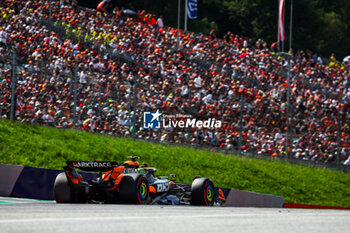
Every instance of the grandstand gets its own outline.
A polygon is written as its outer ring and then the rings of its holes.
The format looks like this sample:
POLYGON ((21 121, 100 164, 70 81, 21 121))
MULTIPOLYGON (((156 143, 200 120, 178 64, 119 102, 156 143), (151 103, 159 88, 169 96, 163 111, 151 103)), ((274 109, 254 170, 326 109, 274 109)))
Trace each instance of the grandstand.
MULTIPOLYGON (((279 55, 262 41, 252 44, 242 37, 229 32, 223 39, 201 34, 189 33, 170 27, 157 27, 155 16, 142 11, 135 18, 126 17, 117 9, 110 13, 70 5, 62 1, 52 1, 50 6, 48 1, 5 1, 0 2, 0 116, 24 122, 42 124, 63 128, 75 128, 87 131, 165 142, 209 147, 232 151, 285 158, 287 153, 286 143, 287 119, 287 60, 279 55), (222 128, 215 129, 189 128, 142 129, 142 112, 160 110, 164 115, 189 114, 198 119, 214 118, 223 121, 222 128), (11 117, 11 85, 14 76, 17 80, 15 91, 15 108, 11 117), (15 71, 10 64, 15 64, 15 71)), ((323 64, 322 60, 307 52, 297 51, 291 58, 291 103, 293 115, 292 120, 292 157, 301 160, 335 163, 337 157, 342 164, 350 164, 349 87, 349 63, 342 66, 323 64)))

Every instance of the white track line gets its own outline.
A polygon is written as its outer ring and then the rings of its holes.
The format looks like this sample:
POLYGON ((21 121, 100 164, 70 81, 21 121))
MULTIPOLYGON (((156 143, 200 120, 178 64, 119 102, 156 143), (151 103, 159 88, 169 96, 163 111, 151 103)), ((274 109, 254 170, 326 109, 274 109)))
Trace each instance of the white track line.
MULTIPOLYGON (((131 220, 144 219, 148 219, 152 216, 152 219, 175 218, 181 219, 186 218, 212 218, 213 216, 213 215, 193 215, 189 216, 177 215, 157 216, 154 216, 148 215, 150 216, 129 216, 107 217, 77 217, 69 218, 71 217, 61 218, 63 217, 57 218, 35 218, 13 219, 0 219, 0 223, 11 223, 30 222, 34 222, 53 221, 51 222, 60 221, 86 221, 107 220, 131 220)), ((219 215, 215 215, 214 216, 221 217, 246 217, 251 215, 249 214, 233 214, 235 215, 229 214, 231 215, 225 214, 221 214, 219 215)))
MULTIPOLYGON (((0 223, 13 223, 44 222, 51 222, 74 221, 93 221, 100 220, 98 221, 115 220, 133 220, 148 219, 152 216, 152 219, 186 219, 205 218, 209 218, 218 217, 222 218, 243 217, 252 217, 252 214, 225 213, 225 214, 201 215, 169 215, 163 216, 165 215, 155 216, 151 215, 145 216, 127 216, 105 217, 66 217, 62 218, 62 217, 57 218, 51 217, 53 218, 26 218, 20 219, 22 218, 16 219, 0 219, 0 223)), ((294 213, 281 212, 283 213, 264 214, 259 216, 264 217, 269 217, 281 214, 293 214, 291 215, 297 214, 297 216, 315 216, 317 213, 294 213)), ((342 213, 332 213, 332 215, 347 216, 346 212, 342 213)), ((323 215, 325 216, 329 216, 329 213, 319 213, 318 211, 317 216, 323 215)))

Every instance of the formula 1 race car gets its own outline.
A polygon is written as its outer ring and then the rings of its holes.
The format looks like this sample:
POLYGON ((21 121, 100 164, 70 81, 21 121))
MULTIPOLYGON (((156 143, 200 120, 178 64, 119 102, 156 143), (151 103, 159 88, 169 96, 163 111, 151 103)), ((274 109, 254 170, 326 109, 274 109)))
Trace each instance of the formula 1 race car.
POLYGON ((208 178, 195 178, 191 185, 181 183, 177 183, 172 180, 176 177, 173 173, 167 177, 155 177, 154 173, 158 170, 147 166, 138 167, 140 162, 136 161, 137 157, 127 157, 132 160, 117 164, 116 162, 104 161, 95 161, 91 162, 83 161, 67 161, 67 166, 64 167, 64 171, 57 176, 54 185, 54 195, 57 203, 110 203, 133 204, 157 204, 178 205, 185 204, 211 206, 214 205, 215 200, 219 200, 220 204, 224 202, 225 198, 221 190, 216 194, 213 182, 208 178), (82 175, 78 173, 76 169, 85 171, 100 172, 98 177, 87 181, 83 179, 82 175))

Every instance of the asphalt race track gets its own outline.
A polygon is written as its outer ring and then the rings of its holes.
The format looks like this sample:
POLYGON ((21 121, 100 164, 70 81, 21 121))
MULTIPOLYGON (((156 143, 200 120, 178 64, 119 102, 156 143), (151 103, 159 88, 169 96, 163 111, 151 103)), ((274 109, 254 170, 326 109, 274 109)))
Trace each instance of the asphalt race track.
POLYGON ((255 232, 274 232, 278 233, 301 232, 333 232, 349 232, 350 211, 342 210, 277 209, 218 207, 169 206, 108 205, 89 204, 57 204, 51 201, 40 201, 24 199, 0 198, 0 228, 2 233, 19 232, 51 233, 62 232, 70 233, 131 232, 150 232, 155 233, 178 232, 242 232, 246 233, 255 232))

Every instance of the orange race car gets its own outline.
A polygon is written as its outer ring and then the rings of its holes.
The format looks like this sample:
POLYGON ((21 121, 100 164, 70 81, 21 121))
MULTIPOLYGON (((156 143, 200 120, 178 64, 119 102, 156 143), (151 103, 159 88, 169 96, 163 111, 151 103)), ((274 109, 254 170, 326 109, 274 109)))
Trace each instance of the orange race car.
POLYGON ((169 204, 173 205, 186 204, 211 206, 212 205, 223 205, 225 198, 221 189, 215 189, 214 185, 211 179, 207 178, 195 178, 191 185, 174 182, 173 180, 176 176, 173 174, 166 177, 155 177, 154 173, 158 170, 150 167, 144 164, 140 167, 137 157, 129 157, 131 161, 126 161, 120 164, 108 161, 95 161, 91 162, 85 161, 67 161, 67 166, 64 167, 64 171, 57 176, 54 185, 54 195, 57 203, 112 203, 135 204, 169 204), (82 175, 78 173, 76 168, 84 171, 99 172, 99 176, 94 179, 86 181, 83 179, 82 175))

